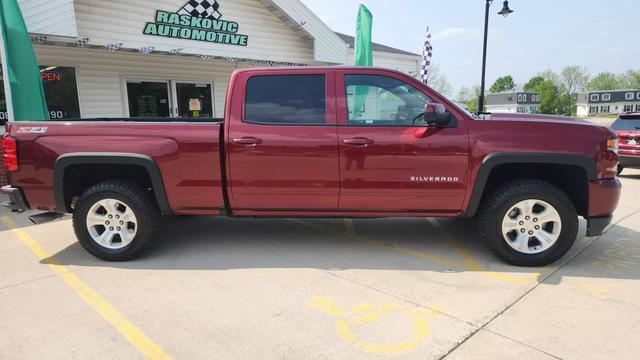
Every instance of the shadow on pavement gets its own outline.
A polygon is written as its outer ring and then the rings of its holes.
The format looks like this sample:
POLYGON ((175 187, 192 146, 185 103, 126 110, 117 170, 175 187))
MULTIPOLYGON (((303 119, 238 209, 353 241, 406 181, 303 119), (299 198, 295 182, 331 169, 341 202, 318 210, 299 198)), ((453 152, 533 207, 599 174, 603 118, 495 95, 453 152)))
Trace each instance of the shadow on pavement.
MULTIPOLYGON (((534 274, 542 270, 535 268, 522 268, 506 265, 492 255, 476 237, 474 221, 459 219, 439 219, 435 225, 424 219, 363 219, 353 220, 356 236, 349 236, 343 220, 337 219, 276 220, 272 219, 237 219, 210 217, 178 217, 167 219, 159 238, 142 258, 130 262, 118 263, 103 262, 92 257, 76 242, 53 256, 58 264, 129 269, 222 270, 247 269, 323 269, 335 271, 357 269, 452 272, 472 272, 485 271, 524 274, 534 274), (469 256, 476 263, 469 266, 469 256)), ((616 226, 616 235, 606 234, 588 249, 585 254, 593 248, 602 248, 596 256, 582 256, 563 268, 563 275, 593 277, 618 277, 627 279, 640 279, 640 253, 639 232, 616 226), (576 261, 587 262, 575 267, 576 261)), ((584 237, 583 225, 575 249, 582 249, 595 239, 584 237)), ((567 262, 568 256, 553 266, 567 262)), ((41 261, 52 264, 52 258, 41 261)))
POLYGON ((623 173, 619 175, 619 178, 626 179, 640 179, 640 174, 627 174, 623 173))

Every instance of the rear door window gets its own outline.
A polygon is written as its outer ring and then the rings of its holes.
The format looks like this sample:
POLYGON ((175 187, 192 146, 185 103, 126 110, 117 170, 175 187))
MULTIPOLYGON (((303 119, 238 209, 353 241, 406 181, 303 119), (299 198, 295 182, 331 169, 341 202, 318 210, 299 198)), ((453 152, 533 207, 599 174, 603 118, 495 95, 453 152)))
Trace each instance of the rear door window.
POLYGON ((245 122, 272 125, 326 125, 326 105, 327 101, 326 88, 326 75, 268 75, 266 76, 253 76, 247 82, 245 106, 245 122))

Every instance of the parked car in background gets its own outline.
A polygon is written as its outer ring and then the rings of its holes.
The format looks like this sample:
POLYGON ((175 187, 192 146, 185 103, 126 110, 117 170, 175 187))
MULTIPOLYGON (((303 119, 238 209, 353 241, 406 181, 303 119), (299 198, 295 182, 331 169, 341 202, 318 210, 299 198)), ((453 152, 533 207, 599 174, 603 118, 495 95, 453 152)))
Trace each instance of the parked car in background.
POLYGON ((540 266, 559 260, 572 246, 578 234, 578 215, 587 219, 587 236, 599 236, 610 223, 622 189, 616 176, 618 140, 615 133, 608 127, 566 117, 517 114, 487 114, 483 119, 462 109, 416 79, 396 71, 366 67, 309 67, 236 70, 229 84, 224 119, 123 119, 107 119, 9 123, 2 141, 4 167, 8 168, 10 185, 1 189, 12 197, 9 206, 18 211, 30 208, 72 214, 76 236, 87 251, 103 260, 120 261, 135 258, 157 237, 163 215, 212 215, 242 217, 477 217, 480 237, 500 258, 513 265, 540 266))
POLYGON ((618 175, 626 168, 636 168, 640 169, 640 113, 628 113, 622 115, 612 124, 612 128, 617 134, 619 138, 619 150, 620 164, 618 168, 618 175))

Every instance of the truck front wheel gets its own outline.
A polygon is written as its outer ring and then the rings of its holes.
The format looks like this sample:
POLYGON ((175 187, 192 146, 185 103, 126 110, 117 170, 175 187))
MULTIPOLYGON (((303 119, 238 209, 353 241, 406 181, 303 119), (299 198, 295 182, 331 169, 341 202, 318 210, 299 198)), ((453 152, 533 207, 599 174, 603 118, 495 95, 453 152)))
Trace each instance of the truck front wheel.
POLYGON ((537 180, 519 180, 504 184, 493 191, 485 200, 479 214, 479 234, 489 248, 500 258, 510 264, 520 266, 543 266, 554 262, 564 256, 572 246, 577 236, 578 228, 577 212, 572 202, 564 192, 549 183, 537 180))
POLYGON ((107 181, 93 186, 82 194, 73 215, 73 225, 76 236, 82 246, 90 253, 100 259, 108 261, 125 261, 133 259, 149 246, 151 242, 157 235, 160 225, 161 213, 151 193, 138 185, 127 181, 107 181))

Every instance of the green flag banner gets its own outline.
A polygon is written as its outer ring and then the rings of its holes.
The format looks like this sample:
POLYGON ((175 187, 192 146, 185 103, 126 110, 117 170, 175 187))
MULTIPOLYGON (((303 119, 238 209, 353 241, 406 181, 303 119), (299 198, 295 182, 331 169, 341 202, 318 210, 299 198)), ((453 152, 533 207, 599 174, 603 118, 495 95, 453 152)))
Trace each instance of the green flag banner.
POLYGON ((364 5, 360 5, 357 21, 357 27, 355 43, 355 66, 373 66, 372 34, 372 30, 373 16, 369 9, 364 5))
POLYGON ((20 9, 16 0, 0 0, 0 32, 2 36, 0 47, 1 52, 3 76, 9 121, 49 120, 49 116, 39 69, 30 38, 20 9))
MULTIPOLYGON (((370 10, 364 5, 360 5, 358 13, 354 55, 355 63, 356 66, 373 66, 372 31, 373 16, 370 10)), ((352 116, 355 119, 361 119, 366 117, 364 112, 369 94, 369 87, 355 85, 353 91, 354 112, 352 116)))

